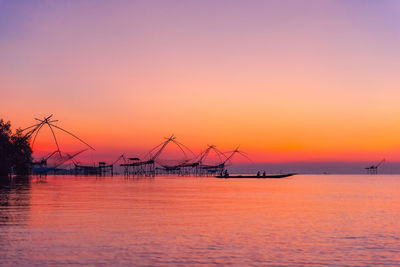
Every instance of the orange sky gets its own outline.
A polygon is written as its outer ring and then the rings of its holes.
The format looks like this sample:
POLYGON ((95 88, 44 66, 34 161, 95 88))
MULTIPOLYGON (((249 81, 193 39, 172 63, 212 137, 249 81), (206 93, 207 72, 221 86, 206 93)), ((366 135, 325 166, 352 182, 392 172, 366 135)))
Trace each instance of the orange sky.
MULTIPOLYGON (((400 66, 400 5, 395 1, 374 2, 356 1, 245 1, 222 2, 206 1, 187 3, 177 1, 165 2, 90 2, 45 1, 38 3, 0 3, 0 97, 2 101, 0 115, 15 126, 25 127, 33 123, 33 118, 54 114, 62 126, 78 135, 95 147, 100 155, 116 156, 122 153, 140 154, 161 142, 163 137, 174 133, 181 142, 198 152, 208 144, 215 144, 222 150, 230 150, 239 145, 256 161, 273 161, 376 160, 384 157, 400 161, 400 110, 398 105, 400 77, 398 73, 400 66)), ((45 149, 46 138, 42 138, 37 149, 45 149)), ((65 150, 71 149, 69 141, 64 140, 65 150)))

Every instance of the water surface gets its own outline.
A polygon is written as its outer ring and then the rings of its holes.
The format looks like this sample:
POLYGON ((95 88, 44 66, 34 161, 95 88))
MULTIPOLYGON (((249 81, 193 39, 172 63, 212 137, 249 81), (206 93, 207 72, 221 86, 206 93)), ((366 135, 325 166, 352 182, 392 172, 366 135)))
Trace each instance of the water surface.
POLYGON ((28 266, 69 265, 124 266, 128 264, 141 266, 246 265, 289 265, 300 266, 304 265, 393 266, 400 264, 400 176, 379 175, 375 176, 357 175, 352 176, 318 175, 301 175, 283 179, 228 179, 181 177, 134 178, 127 179, 123 177, 104 178, 67 176, 49 176, 45 179, 27 178, 16 178, 9 182, 5 181, 0 184, 0 266, 28 266))

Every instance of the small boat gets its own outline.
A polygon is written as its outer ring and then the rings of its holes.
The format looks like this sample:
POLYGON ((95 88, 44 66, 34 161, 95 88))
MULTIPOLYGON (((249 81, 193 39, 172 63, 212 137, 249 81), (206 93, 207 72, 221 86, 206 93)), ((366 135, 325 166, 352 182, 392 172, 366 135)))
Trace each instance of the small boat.
POLYGON ((289 177, 297 174, 295 173, 288 173, 286 174, 279 174, 261 175, 219 175, 214 177, 219 178, 248 178, 263 179, 270 178, 268 179, 273 179, 289 177))

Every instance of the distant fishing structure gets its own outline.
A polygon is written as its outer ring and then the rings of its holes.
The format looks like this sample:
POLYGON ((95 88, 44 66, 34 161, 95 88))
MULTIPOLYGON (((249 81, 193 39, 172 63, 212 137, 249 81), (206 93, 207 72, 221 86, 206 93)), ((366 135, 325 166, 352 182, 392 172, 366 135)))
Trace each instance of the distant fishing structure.
POLYGON ((72 161, 74 165, 73 174, 78 175, 93 175, 104 176, 108 174, 112 176, 114 175, 114 167, 116 163, 122 160, 123 162, 127 162, 127 160, 123 154, 116 159, 113 163, 109 164, 103 161, 98 162, 98 166, 92 165, 85 165, 81 164, 73 159, 72 160, 72 161))
POLYGON ((191 150, 181 143, 177 141, 175 136, 173 135, 165 139, 165 141, 155 147, 147 153, 144 160, 140 160, 138 157, 128 158, 128 162, 120 165, 124 168, 124 174, 128 176, 148 176, 153 177, 157 175, 168 175, 191 176, 205 176, 219 174, 225 171, 227 165, 230 164, 232 159, 235 154, 239 154, 249 159, 247 155, 236 148, 235 150, 225 153, 218 150, 214 145, 210 145, 196 157, 191 150), (183 155, 183 159, 175 160, 175 163, 166 163, 160 160, 160 156, 169 144, 175 144, 179 149, 183 155), (211 164, 207 164, 206 161, 212 150, 218 157, 218 163, 211 164), (188 156, 190 155, 194 156, 191 158, 188 156), (226 154, 230 154, 227 157, 226 154))
POLYGON ((32 137, 31 146, 32 150, 33 150, 36 139, 39 133, 45 125, 49 128, 51 132, 57 149, 53 152, 46 156, 36 161, 32 161, 32 170, 34 174, 46 174, 50 172, 56 173, 58 171, 58 167, 71 160, 88 149, 95 150, 94 148, 80 138, 74 134, 54 124, 57 120, 52 120, 53 114, 52 115, 45 117, 42 119, 35 118, 35 120, 39 122, 22 130, 23 134, 25 131, 24 138, 28 139, 32 137), (66 133, 74 138, 88 147, 84 149, 72 154, 63 152, 61 150, 55 133, 55 129, 62 131, 66 133), (51 166, 48 162, 51 158, 54 162, 51 166))
POLYGON ((72 154, 62 152, 57 156, 55 156, 55 162, 49 166, 47 163, 47 160, 54 155, 56 151, 52 153, 48 156, 38 161, 33 161, 32 164, 32 170, 33 174, 44 175, 45 175, 51 172, 56 173, 61 171, 63 170, 58 169, 58 167, 71 160, 75 157, 87 150, 88 149, 85 149, 72 154))
POLYGON ((101 161, 96 164, 82 164, 74 158, 87 150, 95 150, 92 146, 74 134, 54 124, 57 120, 53 120, 53 114, 42 119, 34 118, 38 122, 22 130, 26 139, 31 139, 31 148, 33 150, 36 139, 41 129, 45 126, 50 129, 56 148, 56 150, 41 158, 32 162, 32 170, 33 174, 40 174, 55 173, 82 175, 94 175, 101 176, 114 174, 117 163, 123 168, 125 176, 138 176, 153 177, 157 175, 205 176, 221 174, 225 171, 227 166, 231 164, 234 155, 239 154, 251 161, 247 155, 243 152, 239 151, 239 147, 232 151, 224 153, 217 149, 215 145, 208 145, 206 149, 196 156, 188 147, 178 141, 174 134, 169 137, 164 138, 163 142, 153 148, 144 156, 142 160, 138 157, 132 157, 126 158, 124 154, 120 155, 116 160, 108 164, 104 161, 101 161), (59 130, 66 133, 86 146, 86 148, 75 153, 68 153, 61 151, 55 130, 59 130), (159 157, 164 153, 166 148, 174 144, 177 148, 182 158, 170 158, 166 160, 159 157), (60 169, 60 166, 70 161, 73 165, 73 169, 60 169), (210 154, 214 154, 217 159, 213 161, 209 160, 210 154), (53 164, 48 164, 48 160, 52 160, 53 164))
POLYGON ((367 172, 367 174, 378 174, 378 169, 381 165, 385 163, 387 161, 384 159, 382 160, 377 164, 376 165, 372 165, 368 167, 365 168, 367 172))
POLYGON ((158 174, 164 173, 171 174, 180 169, 181 165, 187 163, 189 160, 186 153, 184 148, 188 149, 182 144, 176 141, 176 137, 172 134, 169 138, 165 138, 166 140, 149 151, 145 156, 145 160, 141 160, 137 157, 129 158, 129 162, 120 165, 124 168, 124 175, 149 176, 153 177, 156 175, 156 162, 168 144, 172 143, 176 145, 182 152, 185 158, 182 162, 176 165, 168 165, 159 161, 158 162, 159 167, 157 167, 158 174))
POLYGON ((239 151, 239 147, 238 146, 235 150, 223 153, 218 150, 212 145, 213 146, 209 146, 207 150, 206 149, 205 157, 203 157, 201 162, 199 162, 199 174, 202 175, 211 175, 220 174, 226 170, 226 166, 232 163, 232 160, 235 154, 238 154, 244 157, 250 161, 252 160, 242 151, 239 151), (211 150, 214 150, 220 157, 221 161, 219 164, 215 164, 213 164, 215 165, 203 163, 208 154, 211 150), (228 156, 225 155, 228 154, 228 156))
POLYGON ((183 175, 195 175, 197 176, 208 175, 223 171, 222 165, 227 159, 224 153, 218 150, 215 145, 208 145, 206 149, 197 156, 187 162, 177 166, 172 174, 183 175), (206 164, 208 158, 210 154, 210 152, 214 152, 218 159, 219 163, 215 164, 210 163, 206 164))
POLYGON ((36 138, 43 126, 47 125, 51 131, 52 134, 57 148, 56 152, 61 153, 57 139, 54 131, 53 128, 55 128, 64 132, 70 135, 84 144, 90 148, 90 149, 95 150, 94 148, 84 141, 72 133, 56 125, 53 123, 58 122, 58 120, 50 120, 53 116, 53 114, 49 115, 51 116, 46 117, 42 120, 37 118, 34 119, 40 122, 24 129, 21 131, 23 132, 27 131, 24 136, 25 138, 29 138, 33 135, 34 136, 31 144, 32 148, 33 148, 36 138))

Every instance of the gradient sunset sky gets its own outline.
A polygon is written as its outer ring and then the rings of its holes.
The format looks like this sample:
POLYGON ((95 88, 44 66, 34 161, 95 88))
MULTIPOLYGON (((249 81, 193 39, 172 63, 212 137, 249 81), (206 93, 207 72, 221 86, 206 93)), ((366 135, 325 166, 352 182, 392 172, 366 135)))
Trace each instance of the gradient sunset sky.
MULTIPOLYGON (((370 1, 366 0, 264 1, 0 1, 0 117, 10 121, 17 127, 25 127, 34 123, 34 118, 52 114, 60 120, 59 125, 75 133, 95 147, 100 155, 117 155, 123 153, 142 153, 162 141, 163 137, 174 133, 181 142, 198 152, 208 144, 215 144, 222 150, 230 150, 239 144, 256 162, 294 161, 369 161, 384 158, 400 162, 400 1, 370 1)), ((41 149, 47 147, 44 140, 41 149)))

